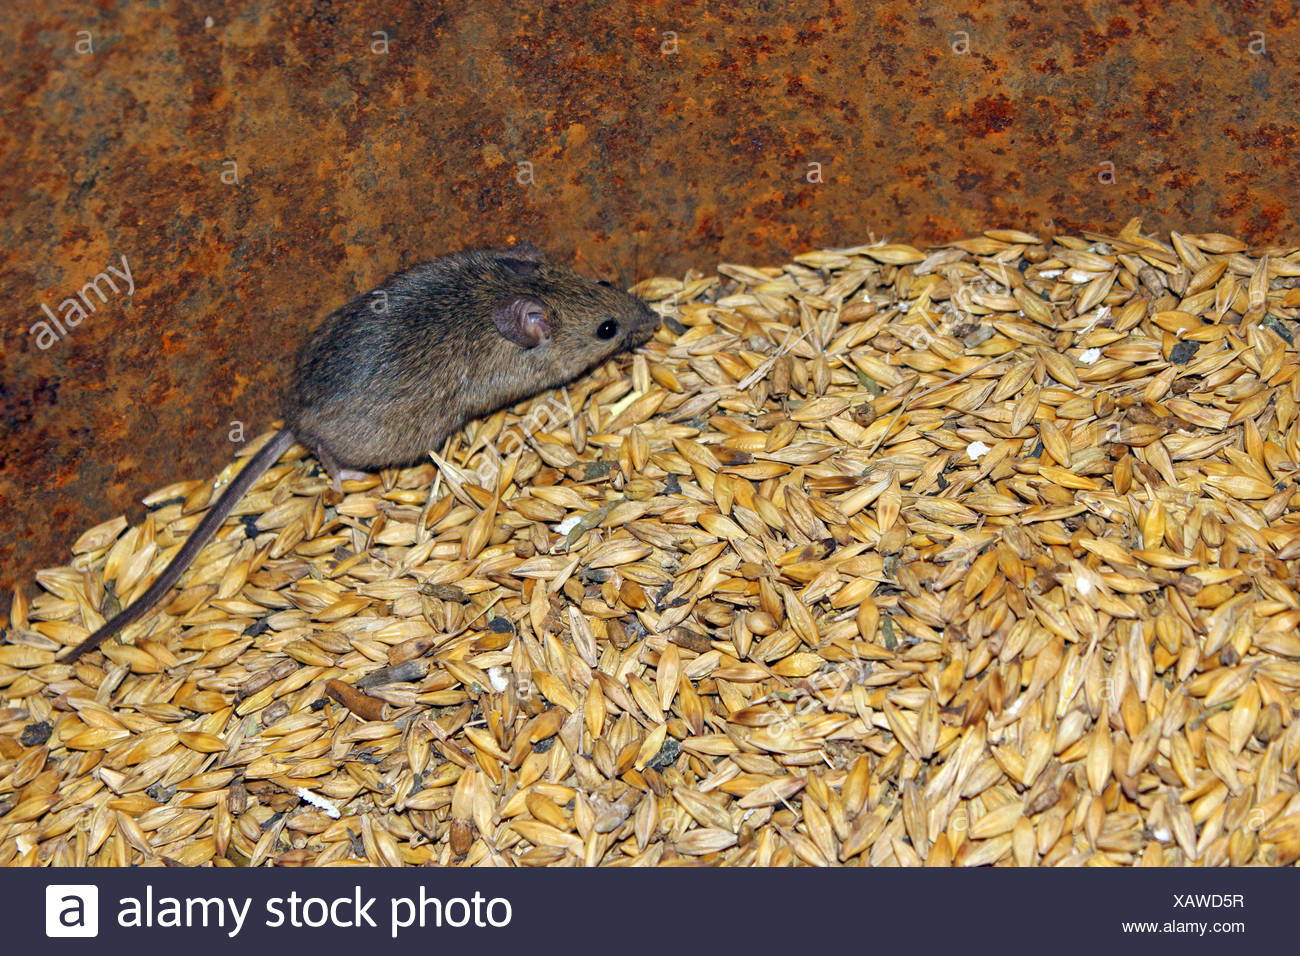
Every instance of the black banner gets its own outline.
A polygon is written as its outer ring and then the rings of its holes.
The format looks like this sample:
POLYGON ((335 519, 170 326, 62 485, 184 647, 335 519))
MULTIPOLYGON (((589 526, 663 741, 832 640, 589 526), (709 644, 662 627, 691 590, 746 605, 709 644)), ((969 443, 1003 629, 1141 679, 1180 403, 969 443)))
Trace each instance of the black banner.
POLYGON ((847 946, 850 952, 898 945, 930 953, 940 946, 985 945, 1067 952, 1104 944, 1148 953, 1245 946, 1263 952, 1296 945, 1296 869, 1184 870, 750 870, 674 869, 601 871, 577 870, 187 869, 165 869, 0 871, 0 908, 7 949, 25 944, 59 952, 90 952, 94 943, 141 947, 184 946, 184 956, 217 951, 232 944, 309 945, 311 954, 356 953, 356 946, 387 942, 431 946, 454 943, 490 952, 505 946, 662 953, 665 946, 726 947, 728 952, 801 952, 847 946))

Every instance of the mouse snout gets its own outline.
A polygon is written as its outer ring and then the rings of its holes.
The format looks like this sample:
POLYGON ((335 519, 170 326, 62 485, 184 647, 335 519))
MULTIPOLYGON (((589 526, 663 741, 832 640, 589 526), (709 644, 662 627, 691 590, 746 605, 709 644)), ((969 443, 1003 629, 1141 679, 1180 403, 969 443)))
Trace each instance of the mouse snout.
POLYGON ((638 300, 628 332, 629 347, 643 344, 650 339, 658 328, 661 322, 659 314, 655 312, 644 302, 638 300))

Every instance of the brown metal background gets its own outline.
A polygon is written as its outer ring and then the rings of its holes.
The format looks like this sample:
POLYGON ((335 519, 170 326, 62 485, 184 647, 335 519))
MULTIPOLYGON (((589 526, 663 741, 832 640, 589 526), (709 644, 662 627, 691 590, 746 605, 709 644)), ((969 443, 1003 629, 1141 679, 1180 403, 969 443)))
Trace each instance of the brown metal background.
POLYGON ((9 533, 0 537, 0 587, 10 588, 42 565, 64 563, 80 530, 122 511, 139 520, 138 498, 169 481, 215 473, 232 454, 231 421, 255 435, 275 419, 279 384, 297 345, 316 318, 399 267, 460 247, 530 238, 593 273, 630 280, 728 260, 776 264, 805 249, 881 237, 933 243, 999 226, 1039 230, 1115 229, 1135 215, 1153 229, 1234 233, 1255 244, 1296 243, 1300 169, 1300 33, 1287 2, 987 3, 767 3, 745 8, 703 3, 422 5, 390 0, 358 4, 262 1, 209 5, 214 22, 186 3, 7 3, 0 8, 1 208, 3 212, 0 497, 9 533), (134 297, 115 296, 51 349, 37 350, 29 326, 124 253, 136 278, 134 297), (222 184, 223 162, 238 163, 239 184, 222 184), (75 51, 80 30, 90 31, 93 53, 75 51), (531 162, 534 184, 520 185, 515 170, 531 162), (379 30, 388 36, 388 52, 372 51, 379 30))

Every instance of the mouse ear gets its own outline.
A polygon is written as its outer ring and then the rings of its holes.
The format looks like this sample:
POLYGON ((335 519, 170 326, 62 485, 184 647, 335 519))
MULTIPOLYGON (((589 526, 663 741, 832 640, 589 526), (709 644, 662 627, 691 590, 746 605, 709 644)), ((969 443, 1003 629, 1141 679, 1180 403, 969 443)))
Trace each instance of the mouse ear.
POLYGON ((525 276, 533 274, 545 257, 543 251, 531 241, 523 240, 508 249, 502 251, 497 254, 499 261, 518 275, 525 276))
POLYGON ((547 343, 550 338, 550 328, 544 305, 537 299, 527 296, 516 296, 497 305, 492 311, 492 319, 502 336, 524 348, 531 348, 547 343))

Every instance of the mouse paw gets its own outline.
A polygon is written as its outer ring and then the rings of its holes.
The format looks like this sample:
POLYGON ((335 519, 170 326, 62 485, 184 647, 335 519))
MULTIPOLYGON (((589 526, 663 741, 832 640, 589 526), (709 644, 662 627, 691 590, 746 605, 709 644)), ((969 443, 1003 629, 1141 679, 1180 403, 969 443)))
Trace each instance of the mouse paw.
POLYGON ((329 451, 322 445, 318 445, 317 450, 317 455, 330 478, 332 491, 341 495, 341 480, 363 480, 368 477, 366 472, 354 469, 340 467, 337 461, 329 451))
POLYGON ((368 472, 354 469, 342 468, 332 475, 332 487, 337 492, 341 492, 341 480, 354 480, 358 481, 367 479, 369 476, 368 472))

